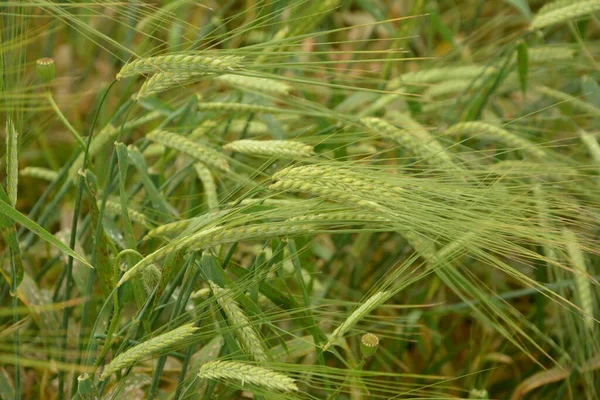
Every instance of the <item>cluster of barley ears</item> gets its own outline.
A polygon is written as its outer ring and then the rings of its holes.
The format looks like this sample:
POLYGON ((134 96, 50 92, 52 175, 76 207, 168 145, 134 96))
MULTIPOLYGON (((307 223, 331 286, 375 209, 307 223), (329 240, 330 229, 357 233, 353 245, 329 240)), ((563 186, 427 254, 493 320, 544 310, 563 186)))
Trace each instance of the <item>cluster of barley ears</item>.
POLYGON ((592 0, 479 2, 418 1, 236 1, 201 4, 190 0, 69 3, 36 0, 4 3, 0 111, 5 114, 4 172, 0 195, 0 227, 3 235, 0 302, 0 399, 48 398, 297 399, 326 398, 597 398, 600 383, 598 308, 600 192, 600 105, 597 67, 600 1, 592 0))

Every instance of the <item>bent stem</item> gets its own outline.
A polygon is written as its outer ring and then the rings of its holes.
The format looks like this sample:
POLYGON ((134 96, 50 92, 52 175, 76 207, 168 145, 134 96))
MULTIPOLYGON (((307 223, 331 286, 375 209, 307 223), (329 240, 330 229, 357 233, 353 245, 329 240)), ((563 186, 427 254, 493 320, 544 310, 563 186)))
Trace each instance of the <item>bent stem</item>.
POLYGON ((54 99, 50 90, 46 90, 46 97, 53 110, 54 110, 59 119, 63 124, 69 131, 79 144, 82 149, 86 149, 86 144, 79 134, 69 122, 64 115, 60 110, 54 99))

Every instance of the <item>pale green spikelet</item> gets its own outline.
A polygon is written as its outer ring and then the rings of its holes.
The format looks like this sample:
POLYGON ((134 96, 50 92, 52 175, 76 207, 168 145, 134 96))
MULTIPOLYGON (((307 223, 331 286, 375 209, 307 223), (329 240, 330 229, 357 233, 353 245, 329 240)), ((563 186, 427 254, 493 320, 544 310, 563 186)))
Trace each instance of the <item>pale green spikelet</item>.
POLYGON ((123 129, 128 130, 133 129, 138 127, 146 123, 150 122, 159 118, 164 115, 160 112, 158 111, 155 111, 148 113, 136 119, 126 122, 123 129))
POLYGON ((204 232, 200 232, 191 236, 190 239, 191 248, 197 251, 202 250, 223 244, 233 243, 238 241, 247 240, 259 240, 279 236, 295 236, 305 234, 311 232, 313 228, 313 224, 285 225, 272 225, 259 224, 223 229, 217 229, 204 232))
POLYGON ((209 212, 197 217, 176 221, 158 226, 147 233, 144 240, 160 236, 167 237, 181 234, 192 225, 195 229, 199 229, 203 228, 230 212, 229 210, 222 211, 209 212))
POLYGON ((326 350, 339 339, 343 337, 347 332, 377 307, 390 298, 392 293, 388 291, 380 291, 373 295, 361 305, 337 328, 333 332, 328 341, 322 348, 326 350))
POLYGON ((289 110, 285 110, 280 108, 246 103, 224 102, 206 102, 198 104, 198 111, 224 111, 255 113, 261 113, 278 114, 282 113, 289 112, 289 110))
POLYGON ((568 104, 573 108, 597 118, 600 118, 600 109, 578 98, 563 92, 543 86, 537 86, 533 89, 539 93, 544 95, 552 99, 560 102, 564 102, 568 104))
POLYGON ((189 134, 188 139, 194 141, 199 139, 205 136, 209 131, 213 129, 218 125, 217 122, 211 120, 207 120, 203 122, 197 127, 189 134))
POLYGON ((518 150, 535 158, 542 160, 547 158, 547 153, 534 143, 519 137, 515 134, 506 130, 488 123, 477 121, 458 123, 448 128, 445 132, 446 135, 453 136, 464 134, 471 136, 480 134, 486 137, 495 139, 509 146, 509 150, 518 150))
POLYGON ((574 57, 575 53, 574 49, 569 47, 563 46, 548 45, 546 46, 533 47, 528 50, 528 58, 529 62, 534 63, 545 63, 557 61, 570 60, 574 57))
POLYGON ((589 329, 593 329, 595 324, 594 317, 594 297, 590 280, 589 281, 584 253, 582 252, 578 242, 577 236, 571 229, 563 228, 563 235, 568 255, 574 270, 575 278, 574 276, 577 296, 579 300, 579 304, 584 313, 583 317, 586 325, 589 329))
POLYGON ((579 134, 583 143, 584 143, 587 148, 589 153, 596 162, 598 164, 600 164, 600 145, 598 141, 594 135, 583 130, 580 130, 579 134))
POLYGON ((209 288, 203 288, 194 292, 190 295, 190 299, 206 299, 211 293, 211 289, 209 288))
POLYGON ((388 199, 397 193, 401 193, 403 189, 394 185, 375 178, 369 177, 346 170, 341 171, 332 166, 323 166, 312 165, 303 167, 290 167, 276 173, 272 179, 277 182, 268 187, 272 190, 287 190, 308 193, 325 198, 329 200, 363 208, 385 215, 396 215, 396 213, 379 202, 383 199, 388 199))
POLYGON ((227 144, 222 147, 225 149, 244 154, 252 155, 275 156, 287 158, 308 157, 315 154, 312 146, 299 142, 287 140, 247 140, 238 140, 227 144))
POLYGON ((245 131, 247 135, 255 136, 256 135, 266 135, 270 133, 268 126, 264 123, 259 121, 233 120, 229 126, 229 131, 234 133, 239 134, 245 131))
POLYGON ((198 373, 198 377, 202 379, 220 379, 233 380, 241 382, 242 386, 246 383, 282 392, 293 392, 298 390, 293 379, 283 374, 258 366, 231 361, 211 361, 202 365, 198 373))
POLYGON ((205 146, 199 144, 184 137, 171 132, 159 130, 155 130, 147 134, 146 138, 152 141, 177 150, 197 160, 226 172, 230 171, 229 163, 225 157, 218 152, 205 146))
POLYGON ((195 163, 194 168, 198 176, 202 183, 206 200, 209 210, 214 210, 219 208, 219 201, 215 182, 212 174, 205 164, 201 163, 195 163))
POLYGON ((181 87, 197 80, 204 75, 207 75, 203 73, 172 72, 162 72, 155 74, 144 82, 141 87, 136 96, 137 99, 140 99, 151 96, 176 87, 181 87))
POLYGON ((572 20, 588 16, 597 11, 600 10, 600 0, 586 0, 576 1, 569 4, 561 0, 560 0, 555 4, 551 4, 546 7, 541 9, 535 16, 531 22, 530 29, 540 29, 572 20))
POLYGON ((186 219, 184 220, 176 221, 169 223, 161 225, 149 231, 146 235, 144 239, 147 240, 154 237, 165 236, 170 235, 174 233, 180 233, 189 227, 189 226, 193 221, 193 219, 186 219))
POLYGON ((451 156, 448 152, 430 133, 417 123, 407 116, 403 116, 400 122, 406 129, 400 129, 393 125, 379 118, 369 117, 362 118, 361 121, 367 128, 383 137, 391 139, 395 141, 406 149, 418 156, 428 161, 431 165, 445 169, 456 170, 458 169, 451 156))
POLYGON ((493 73, 497 71, 494 67, 478 65, 465 65, 465 66, 433 68, 427 69, 422 69, 418 71, 404 73, 398 78, 389 82, 388 87, 389 90, 395 90, 403 84, 431 84, 449 80, 463 80, 467 79, 472 80, 493 73))
POLYGON ((466 91, 470 88, 475 89, 480 82, 471 80, 459 79, 453 80, 447 80, 433 85, 428 89, 423 92, 423 96, 428 98, 432 98, 439 97, 462 92, 466 91))
POLYGON ((182 238, 174 240, 145 257, 124 273, 117 286, 120 286, 143 270, 146 266, 159 260, 165 257, 169 254, 184 249, 188 249, 196 251, 204 250, 212 247, 244 240, 257 240, 269 238, 277 236, 292 236, 305 234, 312 231, 313 225, 308 224, 290 225, 269 225, 259 224, 225 229, 222 227, 212 227, 182 238))
POLYGON ((131 348, 114 358, 104 369, 99 379, 102 381, 106 380, 110 375, 124 368, 131 366, 140 360, 145 358, 150 355, 163 350, 186 339, 190 338, 197 330, 193 323, 190 323, 145 341, 131 348))
POLYGON ((16 205, 18 185, 18 134, 14 125, 10 118, 7 118, 6 125, 6 163, 7 189, 7 193, 10 204, 14 207, 16 205))
POLYGON ((145 158, 148 158, 159 157, 163 155, 165 151, 165 147, 163 145, 156 143, 152 143, 144 149, 142 153, 145 158))
MULTIPOLYGON (((127 207, 127 212, 130 220, 138 223, 146 227, 150 228, 153 226, 147 220, 144 214, 140 212, 129 207, 127 207)), ((121 204, 119 200, 113 199, 107 199, 105 206, 106 211, 111 214, 116 216, 120 216, 122 211, 121 204)), ((101 200, 98 201, 98 206, 100 206, 101 200)))
POLYGON ((25 167, 19 171, 19 174, 24 177, 31 177, 48 181, 50 182, 55 180, 58 176, 58 172, 50 169, 38 167, 25 167))
POLYGON ((116 80, 128 77, 143 74, 167 72, 176 73, 174 72, 185 73, 228 73, 241 67, 243 58, 238 56, 227 56, 191 55, 166 55, 139 59, 125 64, 117 75, 116 80))
POLYGON ((403 193, 405 189, 383 179, 366 174, 357 173, 347 168, 342 168, 332 165, 306 165, 308 166, 290 167, 281 170, 272 176, 273 181, 289 180, 295 180, 310 181, 334 188, 342 186, 346 189, 353 191, 363 191, 366 193, 373 193, 376 195, 385 195, 390 193, 399 194, 403 193))
POLYGON ((209 281, 210 287, 217 302, 227 317, 228 321, 234 329, 235 334, 245 353, 255 361, 267 361, 267 356, 262 345, 262 341, 252 325, 250 321, 235 301, 230 290, 221 288, 213 282, 209 281))
POLYGON ((142 270, 142 283, 145 291, 149 294, 153 291, 160 281, 162 273, 159 267, 155 264, 152 264, 142 270))
POLYGON ((291 89, 291 86, 283 82, 266 78, 232 74, 227 74, 216 77, 216 80, 220 82, 224 83, 233 88, 239 88, 276 95, 283 96, 288 95, 291 89))
POLYGON ((364 211, 341 211, 337 212, 333 212, 314 214, 289 218, 288 221, 306 221, 317 222, 322 221, 331 223, 332 220, 337 224, 359 223, 380 222, 391 222, 388 218, 364 211))

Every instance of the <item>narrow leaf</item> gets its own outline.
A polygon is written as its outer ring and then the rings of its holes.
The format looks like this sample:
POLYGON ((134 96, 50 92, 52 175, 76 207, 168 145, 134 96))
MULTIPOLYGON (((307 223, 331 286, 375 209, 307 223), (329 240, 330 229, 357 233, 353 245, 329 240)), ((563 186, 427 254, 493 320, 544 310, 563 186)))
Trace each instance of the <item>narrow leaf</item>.
POLYGON ((65 254, 72 257, 89 267, 94 268, 91 264, 71 249, 42 227, 9 205, 4 199, 0 199, 0 214, 4 215, 19 224, 23 226, 38 236, 42 239, 55 247, 65 254))

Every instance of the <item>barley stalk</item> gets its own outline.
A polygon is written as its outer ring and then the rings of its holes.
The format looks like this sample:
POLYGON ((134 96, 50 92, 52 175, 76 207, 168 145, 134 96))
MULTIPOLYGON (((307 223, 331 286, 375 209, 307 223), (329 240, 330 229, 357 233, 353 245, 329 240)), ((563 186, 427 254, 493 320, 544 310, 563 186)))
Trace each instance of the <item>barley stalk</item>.
MULTIPOLYGON (((106 145, 115 139, 118 133, 118 131, 113 125, 109 123, 96 135, 93 137, 89 147, 88 154, 88 158, 90 159, 94 156, 106 145)), ((78 177, 78 172, 83 166, 84 154, 80 154, 73 164, 69 170, 69 175, 73 181, 78 177)))
POLYGON ((166 55, 139 59, 125 64, 117 75, 116 80, 128 77, 143 74, 168 72, 173 73, 177 72, 182 73, 226 73, 240 68, 243 58, 238 56, 226 56, 220 57, 216 56, 196 55, 166 55))
POLYGON ((292 392, 298 390, 293 379, 285 375, 265 368, 233 361, 211 361, 202 365, 198 373, 198 377, 202 379, 227 379, 241 382, 242 386, 246 383, 267 388, 273 390, 284 392, 292 392))
POLYGON ((150 355, 165 349, 172 345, 182 341, 193 335, 197 329, 190 323, 150 339, 131 348, 114 358, 105 368, 100 377, 101 381, 105 380, 112 374, 124 368, 128 367, 150 355))
POLYGON ((540 160, 547 159, 547 154, 534 143, 519 137, 515 134, 506 130, 484 122, 476 121, 459 123, 448 128, 445 132, 446 135, 453 136, 462 134, 473 135, 481 134, 493 138, 506 144, 512 150, 518 150, 540 160))
POLYGON ((323 347, 324 352, 339 339, 343 337, 347 332, 377 307, 390 298, 392 293, 388 291, 380 291, 373 295, 354 311, 339 327, 334 330, 327 343, 323 347))
POLYGON ((222 146, 225 149, 240 153, 253 155, 276 156, 287 158, 308 157, 315 154, 312 146, 298 142, 286 140, 271 140, 267 141, 253 140, 238 140, 222 146))
POLYGON ((267 361, 267 356, 263 349, 262 342, 256 331, 254 329, 250 321, 235 301, 230 290, 221 288, 213 282, 209 281, 210 287, 217 302, 227 317, 228 320, 234 329, 235 334, 241 344, 244 351, 252 360, 263 362, 267 361))
POLYGON ((171 132, 155 130, 147 134, 146 138, 152 141, 177 150, 188 155, 197 160, 226 172, 230 172, 230 168, 226 158, 216 151, 192 141, 184 137, 171 132))
POLYGON ((567 4, 561 1, 557 2, 557 7, 548 7, 544 10, 540 10, 533 19, 530 26, 530 29, 541 29, 550 26, 566 22, 572 19, 584 17, 600 10, 600 0, 585 0, 581 1, 578 1, 571 4, 567 4))
POLYGON ((198 176, 202 183, 206 200, 209 210, 215 210, 219 208, 219 201, 215 182, 211 171, 207 168, 205 164, 199 162, 194 164, 194 168, 198 176))
POLYGON ((593 329, 595 324, 594 315, 594 297, 592 289, 592 285, 589 280, 584 253, 581 251, 576 234, 571 229, 563 228, 563 235, 568 254, 574 270, 575 277, 574 277, 577 295, 579 300, 580 306, 584 313, 583 317, 586 325, 589 329, 593 329))
POLYGON ((48 181, 54 181, 58 176, 58 172, 50 169, 38 167, 25 167, 19 171, 19 175, 26 177, 31 177, 48 181))
POLYGON ((264 93, 283 96, 287 95, 291 89, 291 86, 285 83, 272 79, 231 74, 226 74, 217 77, 216 80, 224 83, 233 88, 242 88, 264 93))
POLYGON ((14 125, 11 119, 7 117, 6 126, 6 163, 7 189, 7 193, 10 204, 14 207, 16 204, 17 199, 18 183, 18 134, 14 125))

